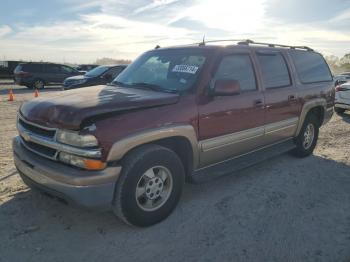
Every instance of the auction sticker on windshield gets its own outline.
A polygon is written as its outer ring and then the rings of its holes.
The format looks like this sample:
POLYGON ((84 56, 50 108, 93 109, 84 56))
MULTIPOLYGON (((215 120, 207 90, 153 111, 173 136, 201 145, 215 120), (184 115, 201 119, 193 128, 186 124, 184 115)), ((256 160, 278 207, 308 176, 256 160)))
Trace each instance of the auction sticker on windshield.
POLYGON ((196 73, 199 67, 198 66, 188 65, 175 65, 172 71, 173 72, 185 73, 194 74, 196 73))

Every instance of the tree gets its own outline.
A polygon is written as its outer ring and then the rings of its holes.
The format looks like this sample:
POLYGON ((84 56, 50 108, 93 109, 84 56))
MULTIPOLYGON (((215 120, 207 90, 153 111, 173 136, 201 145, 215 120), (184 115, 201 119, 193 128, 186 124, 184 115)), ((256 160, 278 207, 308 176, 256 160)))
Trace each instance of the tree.
POLYGON ((118 64, 129 64, 133 61, 126 59, 118 59, 108 58, 104 57, 104 58, 97 59, 95 63, 99 65, 118 64))

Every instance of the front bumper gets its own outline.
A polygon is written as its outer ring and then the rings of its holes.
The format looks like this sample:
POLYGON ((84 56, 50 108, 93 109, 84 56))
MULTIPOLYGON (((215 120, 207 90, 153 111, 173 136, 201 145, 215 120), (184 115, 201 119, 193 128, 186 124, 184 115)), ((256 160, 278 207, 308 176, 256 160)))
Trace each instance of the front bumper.
POLYGON ((338 108, 347 109, 345 110, 350 110, 350 104, 342 103, 335 103, 335 107, 338 108))
POLYGON ((42 190, 52 195, 77 205, 89 208, 109 209, 112 203, 115 189, 115 185, 119 177, 121 170, 120 166, 109 167, 100 171, 92 171, 82 170, 72 167, 41 157, 25 148, 21 143, 19 137, 15 137, 13 141, 14 162, 16 167, 25 183, 30 187, 34 187, 42 190))

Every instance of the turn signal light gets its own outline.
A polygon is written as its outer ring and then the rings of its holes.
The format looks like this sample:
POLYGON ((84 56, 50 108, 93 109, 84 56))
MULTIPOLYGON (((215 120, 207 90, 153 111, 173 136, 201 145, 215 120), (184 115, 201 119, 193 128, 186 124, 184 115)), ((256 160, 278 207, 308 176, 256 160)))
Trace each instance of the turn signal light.
POLYGON ((91 170, 100 170, 105 168, 106 167, 106 163, 99 160, 91 159, 84 159, 85 168, 91 170))

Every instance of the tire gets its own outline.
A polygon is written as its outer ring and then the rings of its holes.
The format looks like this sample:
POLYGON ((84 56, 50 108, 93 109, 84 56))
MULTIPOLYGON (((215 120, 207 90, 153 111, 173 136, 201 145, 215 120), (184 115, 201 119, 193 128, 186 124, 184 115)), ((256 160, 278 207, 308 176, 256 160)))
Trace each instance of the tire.
POLYGON ((35 79, 37 80, 34 80, 32 87, 35 89, 43 89, 45 85, 44 81, 40 79, 35 79))
POLYGON ((308 114, 304 122, 299 134, 295 139, 296 148, 291 152, 294 156, 301 158, 306 157, 312 154, 317 143, 319 131, 319 122, 314 114, 308 114))
POLYGON ((122 162, 122 173, 116 185, 113 204, 113 210, 116 215, 128 224, 141 227, 151 226, 163 220, 168 217, 176 206, 180 198, 185 178, 185 173, 183 165, 177 154, 167 148, 156 145, 145 145, 131 151, 122 162))
POLYGON ((336 107, 334 107, 334 111, 339 115, 342 115, 345 111, 345 109, 336 107))

